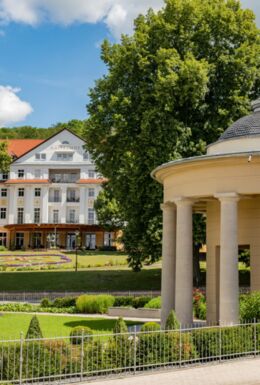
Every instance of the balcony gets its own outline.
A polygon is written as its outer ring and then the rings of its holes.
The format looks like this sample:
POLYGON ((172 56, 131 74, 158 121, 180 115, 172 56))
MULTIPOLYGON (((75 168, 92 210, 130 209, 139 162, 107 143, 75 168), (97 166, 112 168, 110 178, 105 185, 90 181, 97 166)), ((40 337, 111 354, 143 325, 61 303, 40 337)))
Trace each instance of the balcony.
POLYGON ((70 202, 76 202, 76 203, 80 202, 80 198, 78 197, 73 197, 71 196, 66 198, 68 199, 65 201, 70 202))
POLYGON ((47 200, 51 203, 61 203, 61 196, 57 197, 51 196, 49 196, 49 200, 47 200))
POLYGON ((79 224, 79 219, 78 218, 70 219, 72 218, 67 218, 66 221, 67 224, 79 224))
POLYGON ((49 170, 49 178, 50 182, 55 183, 76 183, 80 178, 80 170, 49 170))

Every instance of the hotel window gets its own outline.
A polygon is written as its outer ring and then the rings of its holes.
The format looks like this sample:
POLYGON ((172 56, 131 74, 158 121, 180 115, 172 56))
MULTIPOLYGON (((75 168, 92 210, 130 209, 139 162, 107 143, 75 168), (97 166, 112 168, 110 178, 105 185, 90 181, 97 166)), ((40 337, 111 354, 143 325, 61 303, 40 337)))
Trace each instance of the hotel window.
POLYGON ((57 156, 57 160, 60 161, 71 161, 73 158, 73 154, 69 153, 58 153, 57 156))
POLYGON ((34 208, 34 223, 40 223, 40 208, 34 208))
POLYGON ((113 233, 109 232, 105 232, 104 235, 104 246, 112 246, 113 244, 113 233))
POLYGON ((90 208, 88 210, 88 224, 94 224, 95 220, 95 214, 94 209, 90 208))
POLYGON ((5 188, 1 189, 1 197, 7 197, 7 190, 8 189, 5 188))
POLYGON ((24 170, 20 169, 19 171, 18 169, 18 178, 20 179, 24 178, 24 170))
POLYGON ((41 177, 41 170, 40 169, 36 169, 34 173, 36 179, 40 179, 41 177))
POLYGON ((88 197, 95 197, 95 189, 93 188, 89 188, 88 191, 88 197))
POLYGON ((89 170, 88 173, 88 177, 91 178, 95 178, 95 171, 93 170, 89 170))
POLYGON ((22 208, 18 208, 17 213, 17 223, 19 224, 23 224, 24 222, 24 209, 22 208))
POLYGON ((59 223, 59 210, 53 210, 53 222, 54 224, 59 223))
POLYGON ((6 208, 1 207, 0 210, 0 218, 2 219, 6 219, 6 208))
POLYGON ((68 220, 69 218, 69 223, 75 223, 76 221, 76 213, 75 209, 70 209, 69 212, 69 216, 68 220))
POLYGON ((44 153, 36 153, 35 155, 35 159, 38 160, 46 160, 46 154, 44 153))
POLYGON ((7 173, 2 173, 2 180, 8 180, 9 174, 7 173))
POLYGON ((40 197, 41 195, 41 188, 35 188, 34 193, 35 197, 40 197))
POLYGON ((24 197, 24 188, 18 188, 18 197, 24 197))
POLYGON ((0 232, 0 246, 5 246, 6 248, 7 242, 7 234, 4 232, 0 232))

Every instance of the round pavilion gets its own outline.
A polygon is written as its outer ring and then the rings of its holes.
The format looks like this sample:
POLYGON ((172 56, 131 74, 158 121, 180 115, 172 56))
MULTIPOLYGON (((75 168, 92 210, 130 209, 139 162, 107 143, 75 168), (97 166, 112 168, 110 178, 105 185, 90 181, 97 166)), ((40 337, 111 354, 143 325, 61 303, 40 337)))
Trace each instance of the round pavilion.
POLYGON ((242 246, 250 249, 251 282, 251 291, 260 290, 260 98, 252 103, 253 111, 251 115, 241 118, 228 128, 221 136, 218 141, 208 146, 206 155, 173 161, 158 167, 152 172, 152 176, 164 186, 164 202, 161 207, 163 211, 163 238, 162 297, 162 325, 171 309, 175 309, 177 316, 182 324, 191 324, 193 319, 192 307, 193 299, 193 271, 192 216, 193 212, 205 213, 207 220, 207 266, 206 277, 207 321, 222 324, 233 324, 238 322, 239 316, 238 246, 242 246))

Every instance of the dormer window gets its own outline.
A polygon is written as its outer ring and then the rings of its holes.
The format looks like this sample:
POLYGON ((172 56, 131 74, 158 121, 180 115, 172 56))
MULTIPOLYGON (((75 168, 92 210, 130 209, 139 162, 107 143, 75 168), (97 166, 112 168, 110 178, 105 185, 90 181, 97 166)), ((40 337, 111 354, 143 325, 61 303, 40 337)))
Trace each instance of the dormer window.
POLYGON ((57 160, 60 161, 72 161, 73 157, 73 154, 71 153, 57 153, 57 160))
POLYGON ((35 155, 35 159, 38 160, 46 160, 46 154, 44 153, 36 153, 35 155))
POLYGON ((65 145, 69 145, 69 142, 67 141, 63 141, 62 144, 65 145))
POLYGON ((18 171, 18 177, 19 179, 23 179, 24 177, 24 170, 20 169, 18 171))

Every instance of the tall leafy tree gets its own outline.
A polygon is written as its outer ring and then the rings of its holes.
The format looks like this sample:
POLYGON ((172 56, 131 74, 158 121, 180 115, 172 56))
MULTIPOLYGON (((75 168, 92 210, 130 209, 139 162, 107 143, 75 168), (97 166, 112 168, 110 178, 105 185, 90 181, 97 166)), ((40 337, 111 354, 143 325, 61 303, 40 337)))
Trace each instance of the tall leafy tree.
POLYGON ((8 152, 8 146, 7 142, 3 141, 1 141, 0 144, 0 168, 1 172, 8 172, 10 164, 12 160, 12 159, 8 152))
POLYGON ((144 261, 151 264, 161 256, 161 214, 159 205, 162 200, 162 187, 150 178, 150 172, 158 165, 175 159, 204 153, 206 144, 217 139, 219 135, 230 123, 248 112, 250 107, 250 101, 259 91, 259 69, 260 63, 259 32, 256 26, 253 12, 241 9, 240 1, 235 0, 166 0, 164 9, 155 14, 151 9, 146 16, 139 16, 135 22, 135 30, 133 36, 122 36, 120 43, 114 45, 104 40, 101 57, 107 66, 107 74, 96 82, 95 86, 90 92, 90 101, 88 108, 90 118, 86 125, 85 137, 89 148, 100 172, 107 178, 127 225, 124 234, 125 247, 129 254, 129 265, 139 271, 144 261))

